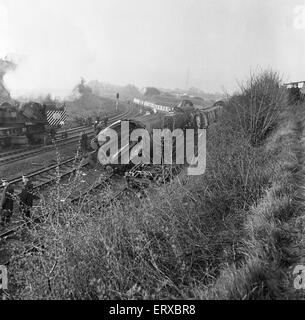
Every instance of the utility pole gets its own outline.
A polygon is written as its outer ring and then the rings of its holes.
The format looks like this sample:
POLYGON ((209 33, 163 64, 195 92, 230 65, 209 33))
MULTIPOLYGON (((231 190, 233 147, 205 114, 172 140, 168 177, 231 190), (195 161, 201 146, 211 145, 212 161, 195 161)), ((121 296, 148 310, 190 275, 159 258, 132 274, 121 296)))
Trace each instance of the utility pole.
POLYGON ((121 94, 117 93, 116 98, 116 111, 118 111, 119 101, 120 95, 121 94))

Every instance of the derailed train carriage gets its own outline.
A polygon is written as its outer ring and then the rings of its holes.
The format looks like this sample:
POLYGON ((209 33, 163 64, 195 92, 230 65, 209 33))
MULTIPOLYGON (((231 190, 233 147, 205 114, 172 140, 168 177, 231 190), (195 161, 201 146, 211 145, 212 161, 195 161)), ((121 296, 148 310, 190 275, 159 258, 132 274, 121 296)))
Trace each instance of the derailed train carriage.
MULTIPOLYGON (((211 108, 196 108, 190 100, 182 100, 178 105, 173 107, 157 105, 150 102, 142 101, 138 99, 134 99, 134 106, 142 110, 143 115, 135 119, 127 119, 116 122, 104 130, 96 137, 91 141, 91 146, 94 151, 91 155, 95 161, 101 161, 100 157, 109 158, 110 154, 101 154, 101 147, 109 142, 108 130, 111 129, 117 133, 118 139, 118 150, 113 156, 111 162, 105 166, 113 171, 122 173, 129 172, 134 166, 132 159, 139 155, 134 148, 142 141, 131 141, 130 138, 132 132, 137 129, 144 129, 148 132, 150 137, 149 141, 154 142, 153 129, 168 129, 172 132, 176 129, 194 129, 196 132, 199 129, 205 129, 211 124, 218 120, 222 113, 225 103, 221 101, 217 102, 211 108), (128 135, 126 132, 122 133, 122 123, 128 120, 129 130, 128 135), (124 159, 126 159, 126 154, 129 160, 128 164, 122 164, 124 159), (127 134, 129 138, 126 140, 127 134)), ((150 145, 150 155, 153 155, 153 145, 150 145)))
POLYGON ((19 103, 14 104, 5 102, 0 105, 0 149, 12 146, 19 146, 45 143, 46 139, 55 128, 51 127, 47 119, 47 111, 52 110, 59 110, 55 103, 43 103, 43 104, 35 102, 19 103))

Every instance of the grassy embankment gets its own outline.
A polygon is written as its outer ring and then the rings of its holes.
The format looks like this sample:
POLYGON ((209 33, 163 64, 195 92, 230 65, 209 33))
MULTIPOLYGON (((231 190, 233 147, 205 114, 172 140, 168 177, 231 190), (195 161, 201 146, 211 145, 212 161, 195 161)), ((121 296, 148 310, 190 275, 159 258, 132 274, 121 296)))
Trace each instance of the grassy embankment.
MULTIPOLYGON (((265 72, 252 78, 240 90, 240 94, 231 97, 222 119, 208 131, 207 170, 203 177, 181 177, 169 185, 155 190, 142 202, 125 199, 106 208, 101 205, 112 195, 106 192, 86 205, 75 207, 59 202, 70 189, 58 187, 43 202, 43 213, 48 214, 47 222, 31 234, 44 245, 44 253, 26 255, 20 259, 20 248, 16 247, 10 267, 17 298, 70 299, 247 299, 295 298, 291 267, 300 262, 300 229, 302 201, 298 193, 302 179, 302 149, 299 138, 302 134, 303 113, 298 106, 288 106, 285 91, 279 86, 280 80, 274 72, 265 72)), ((69 187, 75 189, 76 179, 69 187)))

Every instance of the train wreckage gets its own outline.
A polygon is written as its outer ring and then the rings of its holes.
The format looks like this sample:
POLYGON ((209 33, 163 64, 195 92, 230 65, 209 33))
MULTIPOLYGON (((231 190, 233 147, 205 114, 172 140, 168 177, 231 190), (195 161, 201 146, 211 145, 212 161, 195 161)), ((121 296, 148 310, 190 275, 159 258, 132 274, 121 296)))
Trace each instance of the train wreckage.
POLYGON ((214 122, 216 122, 221 115, 225 104, 221 101, 217 102, 211 107, 203 109, 196 108, 191 100, 183 100, 176 106, 163 105, 141 100, 136 98, 133 102, 133 107, 137 109, 141 115, 135 119, 124 119, 116 122, 100 132, 91 142, 91 147, 94 151, 90 154, 91 160, 104 166, 109 170, 130 176, 134 176, 136 172, 141 175, 144 171, 146 176, 156 169, 155 162, 152 158, 161 160, 156 164, 168 165, 173 164, 172 160, 175 159, 174 166, 182 164, 183 160, 177 160, 176 147, 179 139, 187 129, 192 129, 196 133, 200 129, 205 129, 214 122), (153 133, 158 129, 163 132, 169 132, 172 146, 171 153, 168 157, 170 160, 166 162, 166 155, 162 153, 161 155, 156 156, 155 152, 156 150, 155 145, 161 144, 161 150, 164 150, 164 136, 158 136, 158 140, 156 143, 156 137, 153 133), (146 140, 142 137, 137 140, 136 130, 145 130, 147 136, 146 140), (111 136, 116 135, 118 139, 111 142, 111 136), (134 158, 142 158, 139 163, 134 158), (143 155, 143 149, 148 151, 143 155))

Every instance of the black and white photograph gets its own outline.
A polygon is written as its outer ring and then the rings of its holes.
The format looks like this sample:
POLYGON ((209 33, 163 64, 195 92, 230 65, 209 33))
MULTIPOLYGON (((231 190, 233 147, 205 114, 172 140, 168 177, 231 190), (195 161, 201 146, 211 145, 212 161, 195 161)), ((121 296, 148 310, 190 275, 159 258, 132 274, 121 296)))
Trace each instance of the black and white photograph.
POLYGON ((203 320, 197 303, 205 301, 282 300, 305 300, 305 0, 0 0, 0 301, 97 301, 108 304, 101 314, 104 318, 157 318, 170 315, 203 320))

